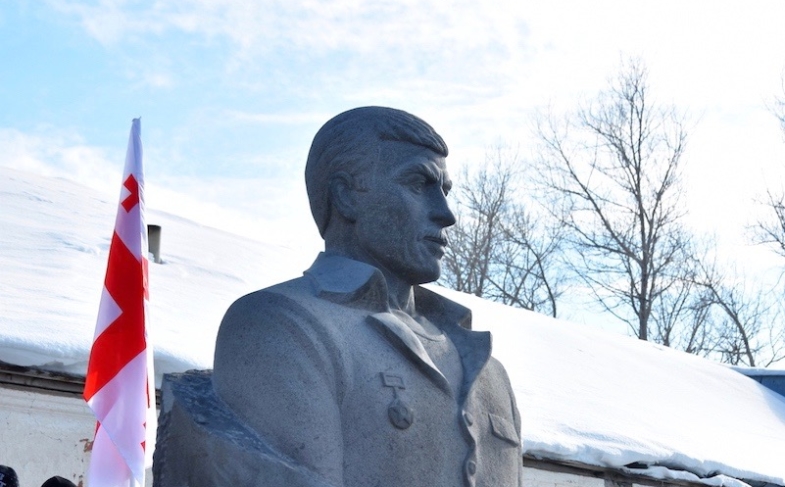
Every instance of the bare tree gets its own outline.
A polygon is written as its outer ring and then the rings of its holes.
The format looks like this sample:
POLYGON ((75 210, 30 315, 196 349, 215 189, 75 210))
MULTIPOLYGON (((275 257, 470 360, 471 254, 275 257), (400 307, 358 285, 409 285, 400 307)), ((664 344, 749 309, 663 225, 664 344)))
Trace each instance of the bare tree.
MULTIPOLYGON (((759 218, 751 227, 751 240, 756 244, 765 245, 781 257, 785 257, 785 192, 782 188, 775 190, 770 187, 766 191, 766 198, 756 201, 766 209, 766 214, 759 218)), ((782 97, 773 99, 768 108, 780 123, 784 139, 785 137, 785 75, 782 79, 782 97)))
POLYGON ((663 328, 653 337, 673 344, 673 329, 688 309, 689 281, 692 240, 681 222, 684 212, 681 202, 683 190, 679 179, 687 136, 684 117, 672 107, 654 105, 650 96, 646 70, 640 61, 626 61, 617 78, 591 103, 559 122, 552 116, 540 118, 537 125, 537 134, 541 143, 540 160, 543 183, 551 198, 565 203, 569 209, 562 222, 569 235, 572 268, 605 310, 627 323, 638 338, 648 340, 653 322, 663 328))
POLYGON ((501 165, 500 148, 493 154, 486 154, 485 164, 473 175, 464 170, 460 179, 455 210, 457 222, 450 230, 450 244, 443 260, 444 270, 441 282, 453 289, 482 297, 486 296, 493 257, 500 252, 502 228, 502 220, 509 214, 511 185, 514 175, 512 165, 501 165))
POLYGON ((541 312, 557 317, 557 302, 563 291, 565 283, 565 276, 559 272, 564 234, 560 226, 528 210, 525 205, 516 204, 503 223, 498 252, 494 257, 494 270, 489 279, 492 285, 487 297, 507 304, 541 312))
POLYGON ((773 251, 782 257, 785 257, 785 194, 782 192, 775 192, 767 189, 766 198, 762 203, 767 207, 767 216, 757 221, 753 227, 753 242, 770 246, 773 251))
POLYGON ((442 283, 451 288, 511 305, 537 311, 556 316, 558 299, 562 291, 563 277, 555 270, 560 256, 562 236, 558 226, 550 225, 533 209, 534 202, 524 203, 520 190, 521 164, 516 154, 498 147, 486 154, 486 163, 473 172, 464 171, 458 191, 456 210, 458 222, 451 230, 450 245, 443 261, 444 269, 442 283))
POLYGON ((710 303, 705 299, 706 293, 693 278, 692 272, 682 274, 679 278, 672 281, 671 287, 666 293, 662 293, 659 299, 654 302, 651 318, 651 332, 649 338, 657 343, 682 350, 688 353, 704 356, 708 356, 714 348, 715 340, 712 327, 712 311, 710 303))
POLYGON ((731 268, 730 274, 734 277, 723 276, 715 269, 704 269, 702 276, 696 283, 703 291, 700 295, 701 305, 709 312, 708 319, 712 324, 708 327, 714 332, 709 345, 706 349, 707 355, 732 365, 761 366, 765 367, 785 358, 785 332, 781 326, 782 310, 780 294, 756 286, 750 287, 747 281, 731 268))
MULTIPOLYGON (((724 312, 723 318, 729 326, 723 328, 724 332, 718 341, 717 348, 725 362, 752 366, 761 365, 766 366, 785 358, 785 325, 783 319, 782 290, 768 290, 757 289, 750 293, 745 291, 743 284, 729 285, 727 279, 712 279, 705 288, 710 291, 713 304, 724 312)), ((785 257, 785 191, 768 188, 764 199, 760 203, 766 208, 766 213, 752 227, 752 239, 754 243, 768 246, 773 252, 781 257, 785 257)), ((783 90, 782 98, 775 99, 770 108, 772 112, 779 121, 785 136, 785 78, 783 78, 783 90)), ((782 286, 782 275, 780 281, 774 287, 782 286)))
MULTIPOLYGON (((759 201, 766 209, 766 215, 757 221, 752 227, 752 240, 757 244, 768 245, 775 253, 785 258, 785 193, 782 189, 776 190, 769 188, 763 201, 759 201)), ((775 98, 770 110, 779 121, 785 138, 785 76, 782 81, 782 98, 775 98)))

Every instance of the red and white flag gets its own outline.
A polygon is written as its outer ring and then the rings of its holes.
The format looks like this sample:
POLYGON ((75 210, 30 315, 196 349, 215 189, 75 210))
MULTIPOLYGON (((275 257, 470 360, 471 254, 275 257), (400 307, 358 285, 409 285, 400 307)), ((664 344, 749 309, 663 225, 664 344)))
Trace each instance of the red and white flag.
POLYGON ((89 470, 88 483, 89 487, 135 487, 145 485, 145 468, 151 465, 156 429, 156 415, 152 347, 147 337, 146 324, 148 293, 147 229, 144 217, 144 180, 140 131, 140 120, 134 118, 129 139, 120 198, 93 343, 90 355, 84 391, 84 397, 97 419, 97 423, 89 470))

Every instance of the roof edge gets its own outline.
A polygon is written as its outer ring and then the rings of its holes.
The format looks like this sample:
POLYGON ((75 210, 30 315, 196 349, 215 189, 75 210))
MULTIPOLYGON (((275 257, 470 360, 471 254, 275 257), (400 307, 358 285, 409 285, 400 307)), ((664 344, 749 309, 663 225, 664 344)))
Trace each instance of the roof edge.
MULTIPOLYGON (((605 487, 631 487, 635 484, 651 487, 666 487, 670 486, 685 487, 707 487, 707 483, 688 481, 690 480, 652 477, 643 472, 639 473, 630 473, 635 469, 628 468, 606 467, 565 460, 555 460, 544 458, 540 458, 524 453, 523 460, 524 467, 560 473, 571 474, 605 480, 605 487)), ((785 487, 779 484, 743 479, 735 479, 753 487, 785 487)))
MULTIPOLYGON (((54 372, 34 367, 19 366, 0 361, 0 387, 7 387, 47 394, 51 394, 75 398, 82 400, 85 382, 85 377, 80 375, 61 372, 54 372)), ((156 403, 160 408, 161 390, 156 388, 156 403)))

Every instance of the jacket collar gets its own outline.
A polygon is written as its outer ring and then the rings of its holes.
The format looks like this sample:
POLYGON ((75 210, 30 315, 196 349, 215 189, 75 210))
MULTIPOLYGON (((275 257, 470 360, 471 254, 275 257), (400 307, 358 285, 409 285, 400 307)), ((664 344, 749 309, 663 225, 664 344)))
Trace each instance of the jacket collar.
MULTIPOLYGON (((316 296, 335 303, 376 312, 389 312, 387 285, 382 272, 368 264, 341 256, 321 252, 310 268, 304 272, 314 285, 316 296)), ((417 311, 436 324, 455 323, 466 329, 471 330, 471 310, 420 286, 414 286, 415 306, 417 311)))
POLYGON ((304 272, 305 277, 309 277, 315 289, 315 293, 317 297, 342 305, 379 312, 388 310, 386 281, 381 271, 370 265, 341 256, 321 252, 309 269, 304 272))

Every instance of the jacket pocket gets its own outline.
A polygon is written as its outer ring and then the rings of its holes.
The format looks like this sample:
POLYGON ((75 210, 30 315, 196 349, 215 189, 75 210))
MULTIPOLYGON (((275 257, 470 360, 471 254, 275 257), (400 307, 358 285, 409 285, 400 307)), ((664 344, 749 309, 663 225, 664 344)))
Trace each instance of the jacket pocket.
POLYGON ((520 440, 516 430, 515 429, 513 424, 508 420, 500 416, 490 413, 488 413, 491 425, 491 430, 494 436, 510 443, 515 446, 519 446, 520 440))

